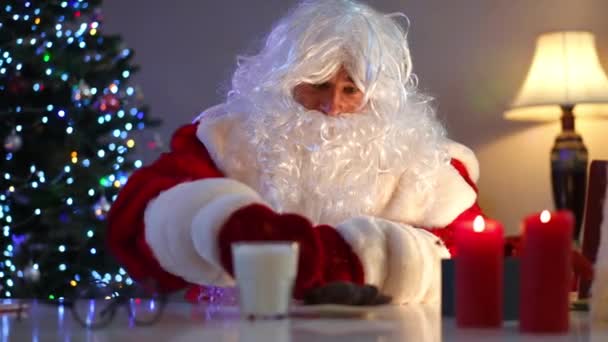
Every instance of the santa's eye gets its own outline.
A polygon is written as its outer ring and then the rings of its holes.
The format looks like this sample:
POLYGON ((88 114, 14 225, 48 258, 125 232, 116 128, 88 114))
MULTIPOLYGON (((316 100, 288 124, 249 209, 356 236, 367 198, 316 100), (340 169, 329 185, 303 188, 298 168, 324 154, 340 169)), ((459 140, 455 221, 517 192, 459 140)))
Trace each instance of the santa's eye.
POLYGON ((314 83, 313 88, 318 89, 326 89, 330 87, 330 86, 329 82, 325 82, 323 83, 315 84, 314 83))
POLYGON ((350 95, 355 94, 359 92, 359 89, 353 86, 348 86, 343 88, 343 92, 350 95))

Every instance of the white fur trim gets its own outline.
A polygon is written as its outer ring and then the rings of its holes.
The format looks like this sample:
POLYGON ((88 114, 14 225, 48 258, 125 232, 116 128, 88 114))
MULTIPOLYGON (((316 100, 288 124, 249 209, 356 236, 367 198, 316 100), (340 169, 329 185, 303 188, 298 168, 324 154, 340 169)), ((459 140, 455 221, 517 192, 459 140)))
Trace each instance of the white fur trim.
MULTIPOLYGON (((594 279, 591 291, 591 316, 593 320, 608 322, 608 185, 607 187, 604 200, 603 213, 603 217, 600 228, 600 240, 595 264, 594 275, 594 279)), ((607 171, 607 178, 608 176, 608 169, 607 171)))
POLYGON ((159 207, 163 206, 157 204, 158 197, 149 202, 144 213, 144 237, 153 254, 163 269, 167 269, 167 266, 173 264, 172 259, 165 252, 166 248, 164 247, 166 239, 164 237, 164 227, 168 226, 166 222, 168 217, 164 214, 164 210, 154 210, 149 208, 158 206, 159 207))
POLYGON ((409 226, 374 217, 358 217, 346 221, 335 227, 349 244, 363 265, 365 283, 369 283, 380 287, 383 292, 393 297, 394 302, 402 304, 407 303, 436 303, 440 300, 441 258, 449 258, 449 253, 443 244, 436 243, 439 239, 427 231, 409 226))
POLYGON ((464 145, 453 141, 450 141, 447 145, 448 152, 451 157, 460 161, 464 164, 468 172, 470 177, 473 182, 477 183, 480 173, 479 163, 473 151, 464 145))
POLYGON ((475 190, 471 187, 454 167, 450 165, 444 165, 438 170, 435 187, 432 191, 421 192, 416 189, 416 185, 405 173, 401 178, 395 192, 380 216, 387 219, 421 227, 444 227, 451 223, 456 217, 475 203, 477 196, 475 190))
MULTIPOLYGON (((233 129, 234 123, 232 120, 227 120, 225 116, 224 117, 225 111, 222 104, 207 109, 196 118, 200 121, 197 127, 196 136, 204 145, 215 164, 219 169, 225 172, 224 161, 226 157, 224 152, 228 137, 230 136, 229 132, 233 129)), ((230 156, 235 158, 239 156, 230 156)))
POLYGON ((381 287, 384 283, 386 277, 387 251, 387 244, 385 232, 376 224, 376 222, 368 217, 357 217, 346 221, 335 227, 336 229, 350 246, 359 259, 362 265, 365 278, 365 283, 381 287))
POLYGON ((191 235, 194 247, 198 254, 206 260, 210 264, 220 271, 213 283, 219 286, 233 286, 235 283, 233 278, 223 270, 221 263, 219 247, 217 241, 218 235, 220 230, 229 217, 237 210, 250 204, 257 203, 262 203, 261 199, 252 197, 248 195, 234 194, 219 198, 210 203, 199 211, 192 221, 191 230, 191 235))
POLYGON ((260 202, 259 196, 250 188, 234 180, 223 178, 213 178, 179 184, 163 192, 148 204, 144 214, 145 233, 146 241, 160 264, 166 271, 181 277, 190 282, 200 284, 208 284, 217 278, 218 268, 200 256, 196 251, 192 242, 191 227, 194 216, 203 208, 213 201, 219 198, 236 194, 250 198, 252 202, 260 202))

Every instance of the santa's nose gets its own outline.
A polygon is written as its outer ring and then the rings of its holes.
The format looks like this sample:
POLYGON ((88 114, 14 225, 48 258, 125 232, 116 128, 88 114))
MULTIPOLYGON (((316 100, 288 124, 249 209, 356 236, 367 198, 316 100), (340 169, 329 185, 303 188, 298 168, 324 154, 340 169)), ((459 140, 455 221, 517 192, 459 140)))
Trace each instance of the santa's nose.
POLYGON ((341 99, 340 95, 333 93, 327 95, 322 101, 320 107, 320 111, 329 116, 337 116, 343 112, 343 99, 341 99))

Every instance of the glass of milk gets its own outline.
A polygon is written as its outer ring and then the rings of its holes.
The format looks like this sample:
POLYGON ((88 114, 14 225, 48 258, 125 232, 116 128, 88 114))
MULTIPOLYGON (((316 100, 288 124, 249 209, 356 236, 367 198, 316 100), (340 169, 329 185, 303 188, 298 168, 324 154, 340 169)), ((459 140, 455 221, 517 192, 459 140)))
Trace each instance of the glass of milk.
POLYGON ((241 242, 232 244, 232 251, 234 270, 238 288, 241 313, 245 316, 257 318, 281 318, 287 316, 291 300, 293 287, 297 273, 299 247, 296 242, 286 241, 265 241, 263 242, 241 242))

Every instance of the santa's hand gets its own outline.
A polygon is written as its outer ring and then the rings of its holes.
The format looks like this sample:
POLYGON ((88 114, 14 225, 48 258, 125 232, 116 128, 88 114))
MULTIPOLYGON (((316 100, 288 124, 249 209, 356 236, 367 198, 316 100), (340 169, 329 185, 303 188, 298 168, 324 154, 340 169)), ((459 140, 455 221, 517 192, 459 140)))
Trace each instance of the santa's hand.
POLYGON ((298 297, 304 289, 314 287, 323 282, 323 274, 324 256, 322 243, 309 220, 297 214, 280 214, 262 204, 252 204, 239 209, 233 213, 221 228, 217 238, 221 263, 230 274, 234 274, 234 268, 231 249, 232 243, 263 241, 269 242, 276 241, 291 241, 299 244, 298 270, 294 292, 298 297))
POLYGON ((304 303, 308 305, 321 304, 361 305, 377 305, 386 304, 391 301, 391 297, 380 293, 376 287, 372 285, 360 285, 350 282, 341 282, 339 281, 330 283, 320 287, 315 288, 307 292, 304 296, 304 303))
POLYGON ((357 283, 363 283, 362 267, 357 257, 352 251, 348 244, 334 228, 327 225, 315 226, 306 218, 298 214, 278 213, 263 204, 251 204, 235 211, 223 224, 217 234, 219 257, 222 265, 229 274, 234 274, 234 270, 231 249, 232 244, 237 242, 258 241, 291 241, 299 243, 298 270, 294 290, 294 297, 300 299, 309 290, 334 281, 351 281, 357 283))

